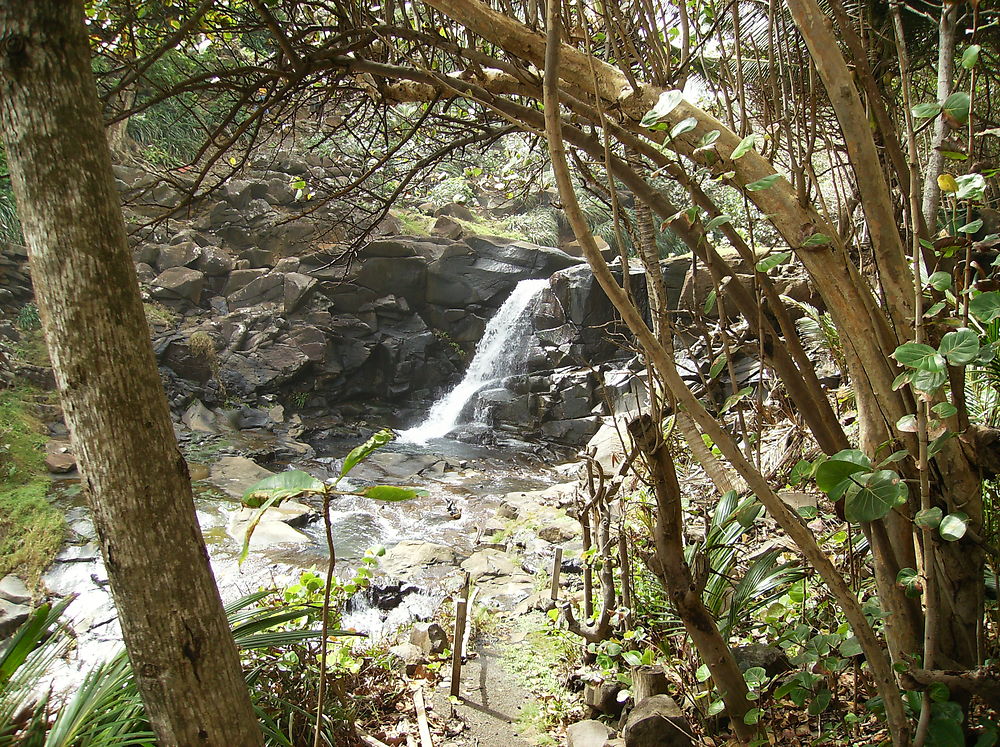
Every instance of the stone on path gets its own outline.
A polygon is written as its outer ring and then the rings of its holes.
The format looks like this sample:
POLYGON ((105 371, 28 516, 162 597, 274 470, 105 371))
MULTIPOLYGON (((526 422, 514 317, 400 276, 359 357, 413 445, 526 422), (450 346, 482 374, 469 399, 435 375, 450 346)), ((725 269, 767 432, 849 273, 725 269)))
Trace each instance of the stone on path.
POLYGON ((610 729, 604 724, 595 720, 586 720, 570 725, 566 731, 566 747, 603 747, 610 736, 610 729))
POLYGON ((22 580, 16 576, 12 575, 8 575, 0 579, 0 598, 5 600, 14 604, 26 604, 30 602, 32 597, 26 586, 22 580))

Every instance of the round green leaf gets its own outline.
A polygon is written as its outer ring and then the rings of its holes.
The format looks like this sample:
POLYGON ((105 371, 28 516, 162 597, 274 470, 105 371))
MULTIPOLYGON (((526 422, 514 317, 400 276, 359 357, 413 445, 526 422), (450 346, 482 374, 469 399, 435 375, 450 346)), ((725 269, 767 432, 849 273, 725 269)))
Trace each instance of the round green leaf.
POLYGON ((969 94, 963 91, 957 91, 949 96, 945 101, 942 107, 944 112, 959 123, 964 124, 968 122, 970 110, 971 102, 969 94))
POLYGON ((958 411, 954 405, 948 402, 940 402, 931 408, 932 411, 941 418, 948 418, 954 416, 958 411))
POLYGON ((948 333, 943 336, 938 352, 945 357, 951 365, 963 365, 971 362, 978 356, 980 347, 979 336, 972 330, 966 327, 948 333))
POLYGON ((927 393, 936 393, 947 380, 947 374, 944 370, 936 371, 917 370, 913 372, 910 382, 913 387, 919 391, 927 393))
POLYGON ((964 69, 969 70, 976 66, 978 61, 981 49, 980 45, 976 44, 969 46, 963 53, 961 60, 961 64, 964 69))
POLYGON ((920 582, 919 576, 915 570, 911 568, 903 568, 898 573, 896 579, 896 584, 902 588, 907 596, 913 598, 919 597, 922 590, 922 586, 920 582))
POLYGON ((923 510, 917 512, 914 518, 914 523, 918 526, 929 529, 934 529, 938 527, 942 520, 942 510, 938 507, 934 507, 923 510))
POLYGON ((845 518, 849 521, 855 523, 870 522, 883 518, 897 505, 904 501, 908 492, 905 484, 896 473, 890 470, 880 470, 875 472, 852 475, 850 484, 845 491, 845 518))
POLYGON ((936 271, 930 275, 927 281, 930 286, 939 291, 943 291, 950 287, 952 283, 952 277, 950 273, 943 271, 936 271))
POLYGON ((852 483, 850 477, 856 473, 869 471, 871 467, 870 461, 863 453, 853 450, 846 450, 825 461, 816 468, 816 478, 817 486, 833 500, 838 500, 852 483))
POLYGON ((957 512, 952 514, 949 514, 942 519, 939 526, 939 532, 942 538, 948 541, 956 541, 962 538, 965 534, 967 530, 968 515, 962 512, 957 512))
POLYGON ((945 367, 945 358, 931 346, 921 343, 904 343, 896 348, 892 355, 902 366, 927 371, 943 371, 945 367))
POLYGON ((662 93, 659 98, 655 106, 645 114, 639 125, 645 128, 650 128, 664 119, 678 106, 683 99, 683 93, 679 90, 670 90, 662 93))

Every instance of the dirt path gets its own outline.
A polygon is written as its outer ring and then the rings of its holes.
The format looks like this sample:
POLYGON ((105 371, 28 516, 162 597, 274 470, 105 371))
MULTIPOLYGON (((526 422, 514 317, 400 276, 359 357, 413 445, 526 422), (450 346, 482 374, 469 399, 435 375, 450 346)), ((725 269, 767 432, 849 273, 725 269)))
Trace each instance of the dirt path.
POLYGON ((520 735, 521 728, 517 720, 530 695, 523 687, 518 686, 516 678, 504 669, 501 660, 501 648, 506 645, 518 645, 506 642, 475 645, 477 656, 467 661, 462 670, 461 704, 452 704, 449 700, 450 669, 444 673, 441 684, 430 696, 434 709, 440 714, 450 713, 452 709, 467 725, 466 730, 450 740, 448 744, 476 747, 529 747, 532 743, 520 735))

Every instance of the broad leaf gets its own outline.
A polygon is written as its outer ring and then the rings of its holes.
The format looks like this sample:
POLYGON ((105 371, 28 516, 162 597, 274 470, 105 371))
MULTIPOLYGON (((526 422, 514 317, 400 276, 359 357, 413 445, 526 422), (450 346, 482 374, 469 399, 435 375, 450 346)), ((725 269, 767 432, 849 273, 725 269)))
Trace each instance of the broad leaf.
POLYGON ((935 529, 941 524, 943 513, 939 507, 934 507, 923 510, 917 512, 914 517, 914 523, 921 528, 935 529))
POLYGON ((720 137, 720 130, 712 130, 704 135, 699 141, 697 148, 694 150, 697 152, 710 149, 720 137))
POLYGON ((704 306, 704 313, 707 314, 711 313, 714 307, 716 302, 717 294, 715 290, 713 290, 708 293, 704 306))
POLYGON ((340 475, 341 478, 347 475, 353 468, 366 459, 375 451, 389 443, 395 436, 389 429, 383 429, 373 435, 362 445, 352 450, 344 460, 340 475))
POLYGON ((1000 292, 995 291, 981 293, 969 301, 969 311, 977 320, 984 324, 987 324, 1000 317, 1000 292))
POLYGON ((420 489, 407 487, 387 486, 382 485, 368 487, 360 491, 363 496, 372 499, 387 502, 398 502, 410 500, 419 496, 424 496, 428 495, 428 491, 420 489))
POLYGON ((732 216, 725 214, 721 214, 708 221, 705 225, 706 230, 712 230, 724 224, 732 221, 732 216))
POLYGON ((916 415, 912 414, 901 416, 895 425, 896 429, 901 432, 916 433, 918 428, 916 415))
POLYGON ((292 470, 275 474, 257 482, 247 490, 242 499, 243 505, 252 508, 258 508, 266 502, 270 505, 274 505, 288 498, 307 493, 322 493, 325 488, 324 483, 306 472, 298 470, 292 470))
POLYGON ((932 411, 941 418, 948 418, 957 414, 958 410, 954 405, 948 402, 940 402, 931 408, 932 411))
POLYGON ((911 568, 903 568, 898 573, 896 579, 896 584, 902 588, 907 597, 916 598, 920 596, 922 590, 922 586, 919 576, 915 570, 911 568))
POLYGON ((778 180, 782 178, 780 174, 771 174, 746 185, 746 189, 751 192, 760 191, 767 189, 774 185, 778 180))
POLYGON ((745 398, 753 394, 754 390, 753 386, 749 386, 741 389, 736 393, 728 397, 723 404, 719 414, 725 413, 745 398))
POLYGON ((941 106, 936 102, 925 102, 912 107, 912 115, 917 118, 930 118, 938 115, 941 110, 941 106))
POLYGON ((698 121, 695 117, 688 117, 676 124, 671 130, 669 134, 671 140, 676 138, 685 133, 693 130, 697 127, 698 121))
POLYGON ((895 472, 888 470, 880 470, 875 472, 853 475, 845 494, 844 512, 847 520, 856 523, 870 522, 883 518, 896 506, 905 501, 908 491, 906 485, 895 472))
POLYGON ((966 534, 969 517, 963 512, 956 512, 945 516, 941 521, 939 527, 939 532, 942 538, 948 541, 956 541, 962 538, 966 534))
POLYGON ((976 173, 972 173, 957 177, 956 181, 959 187, 956 197, 959 199, 966 199, 982 201, 985 196, 985 190, 986 184, 985 179, 982 174, 976 173))
POLYGON ((978 61, 981 49, 980 45, 974 44, 968 47, 963 53, 961 60, 961 64, 964 69, 969 70, 975 67, 978 61))
POLYGON ((957 91, 949 96, 945 101, 942 107, 943 113, 960 124, 966 124, 969 118, 971 102, 969 94, 963 91, 957 91))
POLYGON ((896 348, 892 356, 902 365, 909 368, 927 371, 943 371, 945 367, 945 358, 931 346, 921 343, 904 343, 896 348))
POLYGON ((725 353, 721 353, 715 360, 710 369, 709 376, 710 380, 716 378, 721 372, 726 365, 728 359, 725 353))
POLYGON ((748 152, 753 149, 757 141, 758 136, 755 134, 751 134, 744 138, 736 147, 730 157, 732 160, 736 160, 740 158, 748 152))
POLYGON ((910 380, 911 386, 919 391, 930 394, 934 394, 944 385, 947 380, 947 374, 945 370, 937 371, 915 370, 910 380))
POLYGON ((801 245, 803 247, 811 247, 825 245, 831 243, 831 238, 825 234, 817 232, 809 236, 801 245))
POLYGON ((785 262, 791 257, 792 253, 790 252, 781 252, 770 256, 758 262, 755 267, 758 272, 765 273, 781 264, 785 262))
POLYGON ((943 336, 938 352, 945 357, 951 365, 963 365, 971 362, 979 355, 980 345, 978 335, 972 330, 968 328, 960 328, 943 336))
POLYGON ((670 90, 662 93, 654 107, 646 113, 640 123, 640 127, 650 128, 664 119, 678 106, 683 99, 683 93, 679 90, 670 90))
POLYGON ((959 227, 956 231, 960 233, 975 234, 983 227, 983 219, 976 219, 959 227))
POLYGON ((850 477, 856 473, 872 470, 870 460, 862 452, 855 450, 844 450, 825 461, 816 468, 816 478, 817 486, 833 500, 838 500, 852 483, 850 477))
POLYGON ((950 273, 942 271, 936 271, 930 275, 927 281, 928 284, 936 290, 942 291, 952 286, 952 277, 950 273))

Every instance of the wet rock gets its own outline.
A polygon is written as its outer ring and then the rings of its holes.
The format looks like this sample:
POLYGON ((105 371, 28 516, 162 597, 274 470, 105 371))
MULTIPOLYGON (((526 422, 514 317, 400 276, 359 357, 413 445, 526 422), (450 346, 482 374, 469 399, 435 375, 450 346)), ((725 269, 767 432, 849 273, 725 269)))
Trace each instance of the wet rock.
POLYGON ((0 598, 14 604, 21 605, 30 603, 32 598, 30 593, 22 580, 16 576, 12 575, 8 575, 0 579, 0 598))
POLYGON ((608 726, 596 720, 586 720, 570 725, 566 730, 566 747, 603 747, 610 736, 611 732, 608 726))
POLYGON ((0 639, 6 638, 13 634, 29 617, 31 613, 31 608, 27 606, 12 603, 4 599, 0 599, 0 639))
POLYGON ((410 643, 414 645, 425 655, 437 655, 442 653, 450 647, 449 637, 443 627, 437 623, 416 623, 410 633, 410 643))
POLYGON ((656 695, 641 700, 629 714, 622 732, 627 747, 691 747, 693 743, 690 736, 690 726, 676 702, 669 695, 656 695))
POLYGON ((75 456, 72 454, 69 443, 65 441, 52 440, 46 443, 46 453, 45 460, 46 466, 51 473, 60 474, 64 474, 73 471, 77 467, 75 456))
POLYGON ((400 581, 387 583, 383 582, 374 583, 356 593, 344 606, 349 613, 365 607, 376 609, 382 612, 391 612, 404 604, 408 596, 419 593, 421 589, 414 585, 400 581))
POLYGON ((245 492, 256 483, 274 473, 260 466, 250 459, 240 456, 222 457, 212 466, 208 482, 221 490, 229 496, 237 500, 241 499, 245 492))
POLYGON ((184 300, 196 305, 200 302, 205 277, 202 272, 184 267, 174 267, 161 272, 151 283, 152 287, 151 294, 154 298, 167 301, 176 300, 184 300))
POLYGON ((486 577, 511 576, 519 570, 510 559, 505 552, 492 548, 486 548, 476 552, 462 563, 461 568, 469 573, 475 578, 486 577))
POLYGON ((381 569, 389 576, 408 577, 419 571, 435 566, 454 566, 457 560, 455 552, 452 548, 439 544, 410 540, 405 540, 388 550, 380 565, 381 569))

